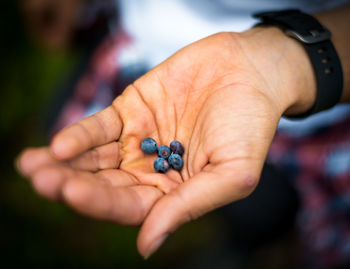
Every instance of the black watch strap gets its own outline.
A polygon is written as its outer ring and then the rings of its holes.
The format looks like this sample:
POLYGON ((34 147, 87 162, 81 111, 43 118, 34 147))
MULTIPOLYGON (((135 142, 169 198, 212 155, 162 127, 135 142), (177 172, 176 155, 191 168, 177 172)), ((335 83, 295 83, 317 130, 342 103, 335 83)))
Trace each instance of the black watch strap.
POLYGON ((330 39, 331 35, 330 31, 319 23, 315 18, 296 9, 290 9, 288 10, 263 12, 252 15, 262 21, 257 25, 274 25, 279 27, 288 35, 300 41, 304 46, 309 56, 315 72, 317 87, 317 95, 316 100, 312 108, 304 113, 289 118, 303 118, 323 110, 329 109, 338 103, 342 95, 343 81, 343 77, 341 63, 336 51, 330 39))

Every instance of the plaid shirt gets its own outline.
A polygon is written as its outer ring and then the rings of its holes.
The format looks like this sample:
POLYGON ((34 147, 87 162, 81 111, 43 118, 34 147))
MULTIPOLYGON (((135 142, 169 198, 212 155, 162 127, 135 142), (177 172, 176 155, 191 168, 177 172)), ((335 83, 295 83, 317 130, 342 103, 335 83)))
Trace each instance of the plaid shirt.
POLYGON ((326 128, 319 129, 306 136, 296 138, 284 132, 277 132, 269 152, 268 161, 276 165, 282 166, 293 175, 293 179, 301 200, 301 209, 297 218, 297 224, 300 235, 304 262, 310 267, 317 268, 326 268, 350 264, 350 115, 342 120, 326 128))

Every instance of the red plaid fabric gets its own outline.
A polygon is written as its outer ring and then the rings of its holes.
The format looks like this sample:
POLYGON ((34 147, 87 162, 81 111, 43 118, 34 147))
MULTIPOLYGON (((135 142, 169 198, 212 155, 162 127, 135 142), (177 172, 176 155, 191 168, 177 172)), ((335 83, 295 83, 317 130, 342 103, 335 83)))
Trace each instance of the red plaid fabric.
POLYGON ((298 229, 301 241, 303 260, 307 268, 333 268, 337 266, 350 265, 350 115, 333 125, 318 130, 307 136, 296 138, 282 132, 277 133, 270 149, 268 160, 275 165, 282 166, 293 175, 295 185, 299 193, 301 201, 301 209, 297 218, 298 229))

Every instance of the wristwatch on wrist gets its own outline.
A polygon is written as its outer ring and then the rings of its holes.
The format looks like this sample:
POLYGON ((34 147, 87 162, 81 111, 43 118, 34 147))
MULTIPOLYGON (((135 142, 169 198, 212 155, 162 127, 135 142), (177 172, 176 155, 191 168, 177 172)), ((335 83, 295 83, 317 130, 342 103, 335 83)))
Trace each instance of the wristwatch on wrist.
POLYGON ((330 108, 336 105, 341 98, 343 85, 343 77, 341 63, 336 51, 330 39, 331 33, 327 28, 322 25, 312 16, 295 9, 290 9, 279 11, 270 11, 252 14, 256 18, 262 21, 254 26, 267 25, 272 25, 280 28, 289 36, 301 42, 310 58, 315 73, 317 85, 317 93, 316 100, 312 108, 302 114, 290 116, 287 118, 303 118, 313 114, 330 108))

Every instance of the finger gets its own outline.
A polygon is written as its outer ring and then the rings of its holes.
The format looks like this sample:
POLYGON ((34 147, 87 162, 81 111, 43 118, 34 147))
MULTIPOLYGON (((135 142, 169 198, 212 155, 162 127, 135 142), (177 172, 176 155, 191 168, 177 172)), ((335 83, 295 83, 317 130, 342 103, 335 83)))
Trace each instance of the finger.
POLYGON ((42 147, 40 148, 29 148, 23 151, 19 156, 16 164, 19 171, 25 176, 29 176, 33 173, 41 166, 56 163, 57 161, 51 156, 50 151, 48 147, 42 147))
POLYGON ((55 136, 50 147, 54 155, 61 160, 65 160, 74 157, 83 152, 93 147, 99 146, 113 141, 119 138, 122 127, 122 123, 118 113, 111 105, 105 109, 72 125, 64 129, 55 136))
MULTIPOLYGON (((67 161, 67 165, 74 169, 90 171, 97 171, 103 169, 118 168, 121 160, 121 156, 120 152, 121 146, 119 142, 111 142, 111 143, 101 146, 92 149, 79 155, 71 160, 67 161)), ((17 166, 20 172, 25 176, 29 176, 39 169, 41 167, 45 165, 54 164, 66 164, 66 162, 59 161, 52 156, 50 149, 47 147, 40 148, 31 148, 26 150, 22 153, 20 155, 17 162, 17 166)))
POLYGON ((180 178, 180 177, 179 173, 175 171, 171 171, 171 170, 164 174, 162 173, 157 173, 155 172, 151 173, 148 171, 144 172, 144 171, 136 169, 132 171, 135 176, 138 180, 140 182, 145 185, 155 186, 163 192, 168 193, 179 185, 181 181, 179 179, 176 181, 172 178, 180 178))
POLYGON ((62 197, 60 195, 63 184, 68 178, 73 177, 78 177, 83 178, 86 180, 91 177, 91 173, 83 172, 79 172, 65 166, 62 164, 56 163, 40 167, 38 170, 33 173, 30 179, 34 188, 38 194, 48 199, 53 200, 58 200, 62 197))
POLYGON ((52 164, 40 168, 40 169, 32 175, 31 181, 35 190, 41 195, 51 200, 60 200, 62 197, 62 188, 65 182, 71 179, 76 179, 83 180, 89 182, 97 182, 111 187, 114 186, 127 186, 134 185, 136 180, 130 175, 122 171, 118 170, 114 170, 113 176, 107 177, 102 175, 98 173, 94 174, 90 172, 83 171, 79 171, 68 167, 61 164, 52 164))
POLYGON ((66 182, 63 188, 63 195, 66 202, 74 209, 83 214, 96 218, 114 221, 122 225, 132 225, 132 226, 141 224, 147 214, 155 202, 163 195, 161 191, 154 187, 141 185, 129 187, 112 187, 100 184, 97 182, 90 182, 82 180, 73 179, 66 182))
POLYGON ((176 189, 163 197, 157 203, 152 209, 142 226, 138 238, 138 247, 140 254, 147 258, 156 251, 166 238, 170 234, 183 224, 195 219, 216 208, 247 196, 256 186, 260 172, 258 166, 248 166, 244 163, 239 165, 230 163, 225 163, 212 167, 210 165, 206 166, 203 171, 199 173, 189 180, 185 182, 176 189), (234 173, 228 175, 223 171, 234 171, 234 173))
POLYGON ((121 144, 118 142, 112 142, 105 145, 100 146, 87 151, 68 161, 68 164, 73 168, 81 170, 93 171, 97 171, 103 169, 107 169, 118 168, 121 161, 121 144))

